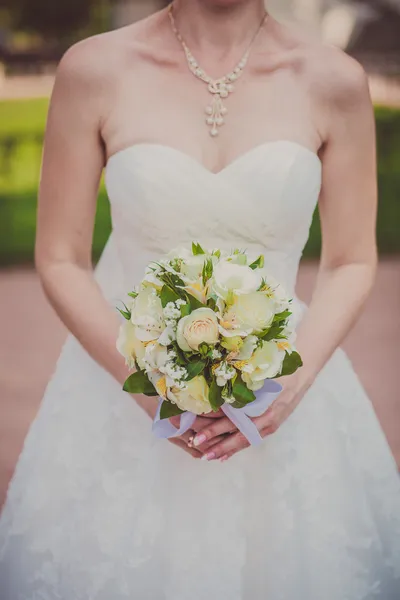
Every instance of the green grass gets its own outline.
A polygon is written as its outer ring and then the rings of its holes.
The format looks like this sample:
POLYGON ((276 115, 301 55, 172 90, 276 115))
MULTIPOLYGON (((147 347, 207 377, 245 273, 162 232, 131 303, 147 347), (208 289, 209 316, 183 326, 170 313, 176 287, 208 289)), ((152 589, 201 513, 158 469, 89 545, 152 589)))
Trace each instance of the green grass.
POLYGON ((32 99, 26 100, 4 101, 0 102, 0 136, 11 134, 43 134, 46 121, 48 106, 48 99, 32 99))
MULTIPOLYGON (((35 233, 37 190, 42 150, 43 133, 45 126, 49 100, 43 99, 34 100, 8 101, 0 102, 0 265, 32 264, 35 233)), ((377 127, 379 186, 378 244, 381 254, 400 253, 400 143, 400 110, 376 108, 377 127)), ((100 188, 93 246, 93 253, 95 260, 99 257, 111 228, 109 205, 106 192, 102 183, 100 188)), ((317 211, 314 218, 304 256, 309 257, 318 256, 320 251, 320 231, 317 211)))

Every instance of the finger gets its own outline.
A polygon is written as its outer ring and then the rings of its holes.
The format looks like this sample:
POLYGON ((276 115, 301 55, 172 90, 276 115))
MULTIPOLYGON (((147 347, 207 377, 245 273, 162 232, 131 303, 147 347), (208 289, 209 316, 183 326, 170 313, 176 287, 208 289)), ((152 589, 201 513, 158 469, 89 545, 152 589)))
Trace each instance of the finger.
POLYGON ((246 448, 250 446, 249 442, 241 432, 236 433, 228 436, 221 442, 215 445, 206 452, 203 456, 204 460, 216 460, 221 458, 226 455, 231 456, 237 452, 246 448))
POLYGON ((197 446, 197 448, 200 452, 204 453, 206 452, 220 442, 221 442, 230 434, 226 434, 218 436, 217 436, 205 442, 199 446, 197 446))
POLYGON ((210 425, 198 432, 194 439, 194 444, 196 447, 216 437, 227 433, 231 433, 237 430, 236 426, 226 417, 217 420, 210 425))
POLYGON ((179 438, 170 438, 168 441, 173 444, 179 447, 186 452, 196 459, 200 459, 202 457, 202 453, 197 450, 197 449, 193 448, 189 448, 185 442, 179 438))

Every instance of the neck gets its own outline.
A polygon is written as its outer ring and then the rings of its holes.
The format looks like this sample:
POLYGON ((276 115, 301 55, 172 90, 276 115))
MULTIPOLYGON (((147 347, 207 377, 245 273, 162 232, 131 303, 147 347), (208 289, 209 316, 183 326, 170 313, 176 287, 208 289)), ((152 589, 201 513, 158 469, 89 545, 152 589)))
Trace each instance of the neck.
POLYGON ((226 53, 233 47, 244 46, 249 43, 257 30, 265 13, 264 0, 173 0, 173 13, 176 24, 184 40, 194 49, 206 50, 210 48, 219 49, 226 53))

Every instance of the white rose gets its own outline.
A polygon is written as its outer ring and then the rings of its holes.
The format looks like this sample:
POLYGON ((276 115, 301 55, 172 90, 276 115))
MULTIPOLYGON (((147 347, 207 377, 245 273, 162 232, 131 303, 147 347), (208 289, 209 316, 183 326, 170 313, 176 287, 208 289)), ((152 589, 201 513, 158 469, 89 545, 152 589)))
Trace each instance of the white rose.
POLYGON ((241 265, 226 261, 221 261, 215 266, 212 281, 212 289, 217 295, 225 300, 231 294, 238 295, 245 294, 256 291, 259 287, 262 279, 259 270, 254 270, 245 265, 241 265))
POLYGON ((263 387, 265 379, 269 379, 274 377, 279 374, 285 354, 285 350, 280 348, 275 342, 263 342, 263 345, 258 348, 247 362, 246 368, 242 370, 242 376, 243 380, 251 390, 256 391, 263 387))
POLYGON ((136 360, 140 369, 144 368, 143 358, 144 358, 146 349, 144 344, 136 337, 134 324, 126 320, 120 327, 116 346, 121 355, 125 358, 127 366, 132 369, 134 366, 134 360, 136 360))
POLYGON ((201 343, 212 344, 217 343, 219 336, 218 318, 212 309, 204 307, 194 310, 191 314, 184 317, 179 321, 176 334, 179 347, 184 351, 188 352, 192 350, 197 351, 201 343))
POLYGON ((135 333, 139 340, 146 342, 158 339, 165 328, 165 325, 161 301, 152 287, 148 287, 141 291, 135 299, 132 308, 131 317, 131 321, 135 327, 135 333))
POLYGON ((208 413, 212 411, 212 408, 209 402, 209 388, 205 379, 202 375, 195 377, 186 383, 185 389, 180 389, 176 387, 171 388, 167 393, 167 397, 176 404, 182 410, 192 412, 199 415, 208 413))
POLYGON ((253 292, 243 295, 236 296, 233 303, 222 317, 221 320, 222 333, 228 337, 250 333, 259 333, 271 325, 275 312, 275 302, 263 292, 253 292))

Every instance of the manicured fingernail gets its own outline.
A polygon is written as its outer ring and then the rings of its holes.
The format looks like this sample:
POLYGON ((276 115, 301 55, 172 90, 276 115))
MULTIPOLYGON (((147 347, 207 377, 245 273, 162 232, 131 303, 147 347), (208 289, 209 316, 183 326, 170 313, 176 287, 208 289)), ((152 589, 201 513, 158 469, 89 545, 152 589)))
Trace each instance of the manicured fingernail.
POLYGON ((201 460, 205 460, 209 461, 215 458, 215 452, 209 452, 211 453, 207 453, 202 456, 201 460))
POLYGON ((224 455, 224 456, 220 458, 220 462, 226 462, 224 461, 228 460, 229 456, 228 455, 224 455))
POLYGON ((207 440, 205 439, 207 439, 205 434, 200 434, 194 438, 193 443, 195 446, 199 446, 200 445, 204 442, 207 440))

